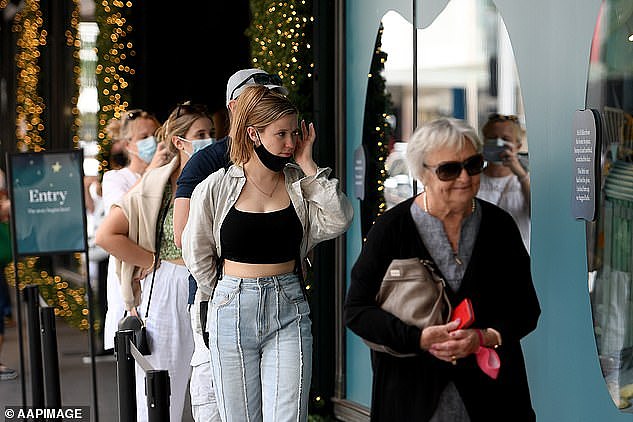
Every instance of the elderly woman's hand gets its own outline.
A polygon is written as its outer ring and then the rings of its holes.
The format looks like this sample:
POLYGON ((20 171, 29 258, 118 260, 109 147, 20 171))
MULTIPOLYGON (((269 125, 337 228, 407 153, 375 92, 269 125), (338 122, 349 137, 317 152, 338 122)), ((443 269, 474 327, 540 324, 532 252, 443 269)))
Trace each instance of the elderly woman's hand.
POLYGON ((421 349, 431 351, 435 346, 436 344, 440 344, 448 341, 452 339, 451 334, 459 325, 460 321, 456 320, 445 324, 426 327, 422 330, 420 338, 420 345, 421 349))
POLYGON ((467 356, 477 351, 479 347, 479 337, 475 329, 456 329, 460 321, 454 321, 444 325, 428 327, 423 330, 421 337, 421 347, 437 358, 444 361, 455 363, 456 360, 467 356))

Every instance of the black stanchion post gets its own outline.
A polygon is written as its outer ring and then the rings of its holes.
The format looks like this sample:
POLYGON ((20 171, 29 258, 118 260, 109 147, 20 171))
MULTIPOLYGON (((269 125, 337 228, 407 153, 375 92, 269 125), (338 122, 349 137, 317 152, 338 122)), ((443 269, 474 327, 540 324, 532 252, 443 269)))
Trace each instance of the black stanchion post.
POLYGON ((170 422, 170 382, 169 375, 167 370, 153 370, 146 372, 146 389, 147 395, 148 417, 149 422, 170 422))
POLYGON ((42 348, 44 370, 45 388, 45 400, 47 408, 61 408, 61 395, 59 367, 58 352, 54 308, 48 306, 40 309, 42 348))
POLYGON ((136 391, 135 368, 135 362, 130 349, 130 343, 134 337, 134 332, 131 330, 121 330, 116 332, 115 339, 115 351, 117 378, 118 394, 119 422, 136 422, 137 417, 136 406, 136 391))
POLYGON ((40 332, 39 301, 39 290, 37 285, 26 285, 23 290, 24 299, 27 306, 27 325, 30 375, 31 383, 32 406, 38 408, 44 408, 44 390, 41 341, 40 332))

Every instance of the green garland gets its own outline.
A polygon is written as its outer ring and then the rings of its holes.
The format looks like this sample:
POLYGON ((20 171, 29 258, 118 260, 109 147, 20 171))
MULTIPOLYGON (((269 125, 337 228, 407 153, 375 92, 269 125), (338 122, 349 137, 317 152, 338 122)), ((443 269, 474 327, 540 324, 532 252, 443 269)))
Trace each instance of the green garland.
POLYGON ((289 98, 295 103, 305 119, 311 121, 313 105, 313 77, 314 67, 312 47, 313 16, 312 16, 312 0, 292 1, 251 0, 250 4, 252 15, 251 26, 246 30, 246 34, 251 40, 251 58, 253 66, 277 74, 282 78, 284 86, 289 90, 289 98))
MULTIPOLYGON (((39 0, 27 0, 13 21, 12 31, 16 34, 16 71, 18 75, 16 94, 16 112, 17 118, 16 127, 17 151, 25 151, 40 152, 46 150, 46 143, 41 134, 45 131, 46 123, 42 118, 46 105, 39 91, 41 86, 40 57, 43 49, 48 48, 48 23, 44 18, 39 0)), ((74 286, 72 282, 65 281, 61 276, 49 274, 43 267, 37 256, 18 260, 18 268, 19 290, 29 284, 38 285, 40 294, 49 306, 55 308, 55 315, 64 318, 70 325, 80 329, 88 329, 88 313, 85 288, 74 286)), ((64 17, 67 28, 65 32, 65 47, 72 50, 73 73, 75 84, 71 100, 73 118, 71 125, 73 147, 78 147, 78 130, 80 123, 78 116, 77 102, 79 94, 80 62, 79 55, 79 0, 73 0, 73 6, 69 16, 64 17)), ((16 286, 16 277, 14 265, 12 263, 4 268, 6 279, 10 285, 16 286)), ((6 7, 7 3, 2 1, 0 8, 6 7)), ((96 321, 95 326, 100 326, 96 321)))
MULTIPOLYGON (((29 257, 18 262, 19 289, 22 290, 27 285, 33 284, 38 285, 40 294, 46 303, 53 308, 56 316, 61 317, 71 326, 86 331, 89 327, 87 298, 85 288, 76 286, 71 282, 66 281, 59 276, 50 274, 45 270, 40 268, 39 257, 29 257)), ((16 285, 15 269, 12 263, 4 268, 7 283, 12 286, 16 285)), ((99 331, 101 324, 95 317, 94 322, 95 330, 99 331)))
POLYGON ((131 37, 134 29, 131 18, 134 4, 132 0, 125 1, 117 0, 103 0, 95 3, 95 16, 99 29, 99 33, 96 41, 97 53, 97 66, 96 70, 98 99, 101 108, 98 114, 98 133, 99 151, 96 157, 100 164, 99 169, 101 174, 109 169, 109 160, 112 141, 106 134, 105 129, 110 119, 120 117, 121 113, 129 107, 131 95, 130 88, 136 73, 134 62, 136 54, 133 41, 131 37))
POLYGON ((382 21, 376 39, 373 58, 371 63, 366 97, 362 141, 366 156, 365 198, 361 203, 361 227, 363 240, 376 219, 386 210, 386 202, 384 196, 384 182, 387 176, 385 162, 389 153, 388 144, 393 131, 387 120, 388 116, 393 113, 393 104, 389 93, 386 88, 386 81, 383 75, 385 62, 388 54, 381 50, 383 29, 382 21))

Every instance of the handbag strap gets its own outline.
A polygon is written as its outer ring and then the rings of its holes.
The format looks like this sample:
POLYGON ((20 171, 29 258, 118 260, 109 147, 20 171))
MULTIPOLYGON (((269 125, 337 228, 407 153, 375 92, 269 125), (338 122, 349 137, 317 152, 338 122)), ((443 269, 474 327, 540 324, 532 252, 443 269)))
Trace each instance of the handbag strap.
POLYGON ((158 264, 160 257, 160 247, 164 231, 164 222, 170 206, 171 199, 171 195, 167 194, 169 190, 166 190, 164 196, 162 204, 157 221, 155 241, 155 260, 153 264, 154 265, 147 306, 145 314, 145 321, 148 318, 156 273, 158 264))

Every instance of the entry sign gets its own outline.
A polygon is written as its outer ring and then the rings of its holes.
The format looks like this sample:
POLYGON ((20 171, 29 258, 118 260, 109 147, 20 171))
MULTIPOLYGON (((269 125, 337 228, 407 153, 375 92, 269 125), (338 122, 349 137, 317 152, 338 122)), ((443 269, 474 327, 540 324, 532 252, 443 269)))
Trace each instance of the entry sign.
POLYGON ((70 151, 27 153, 13 153, 7 155, 7 167, 9 176, 13 223, 17 256, 38 256, 48 254, 85 251, 87 243, 86 238, 85 208, 83 194, 83 151, 79 149, 70 151))
POLYGON ((597 122, 593 110, 577 110, 574 115, 573 136, 573 188, 571 205, 573 218, 591 221, 595 220, 596 198, 596 183, 599 178, 599 169, 596 160, 597 152, 600 148, 601 134, 598 129, 602 126, 597 122))

